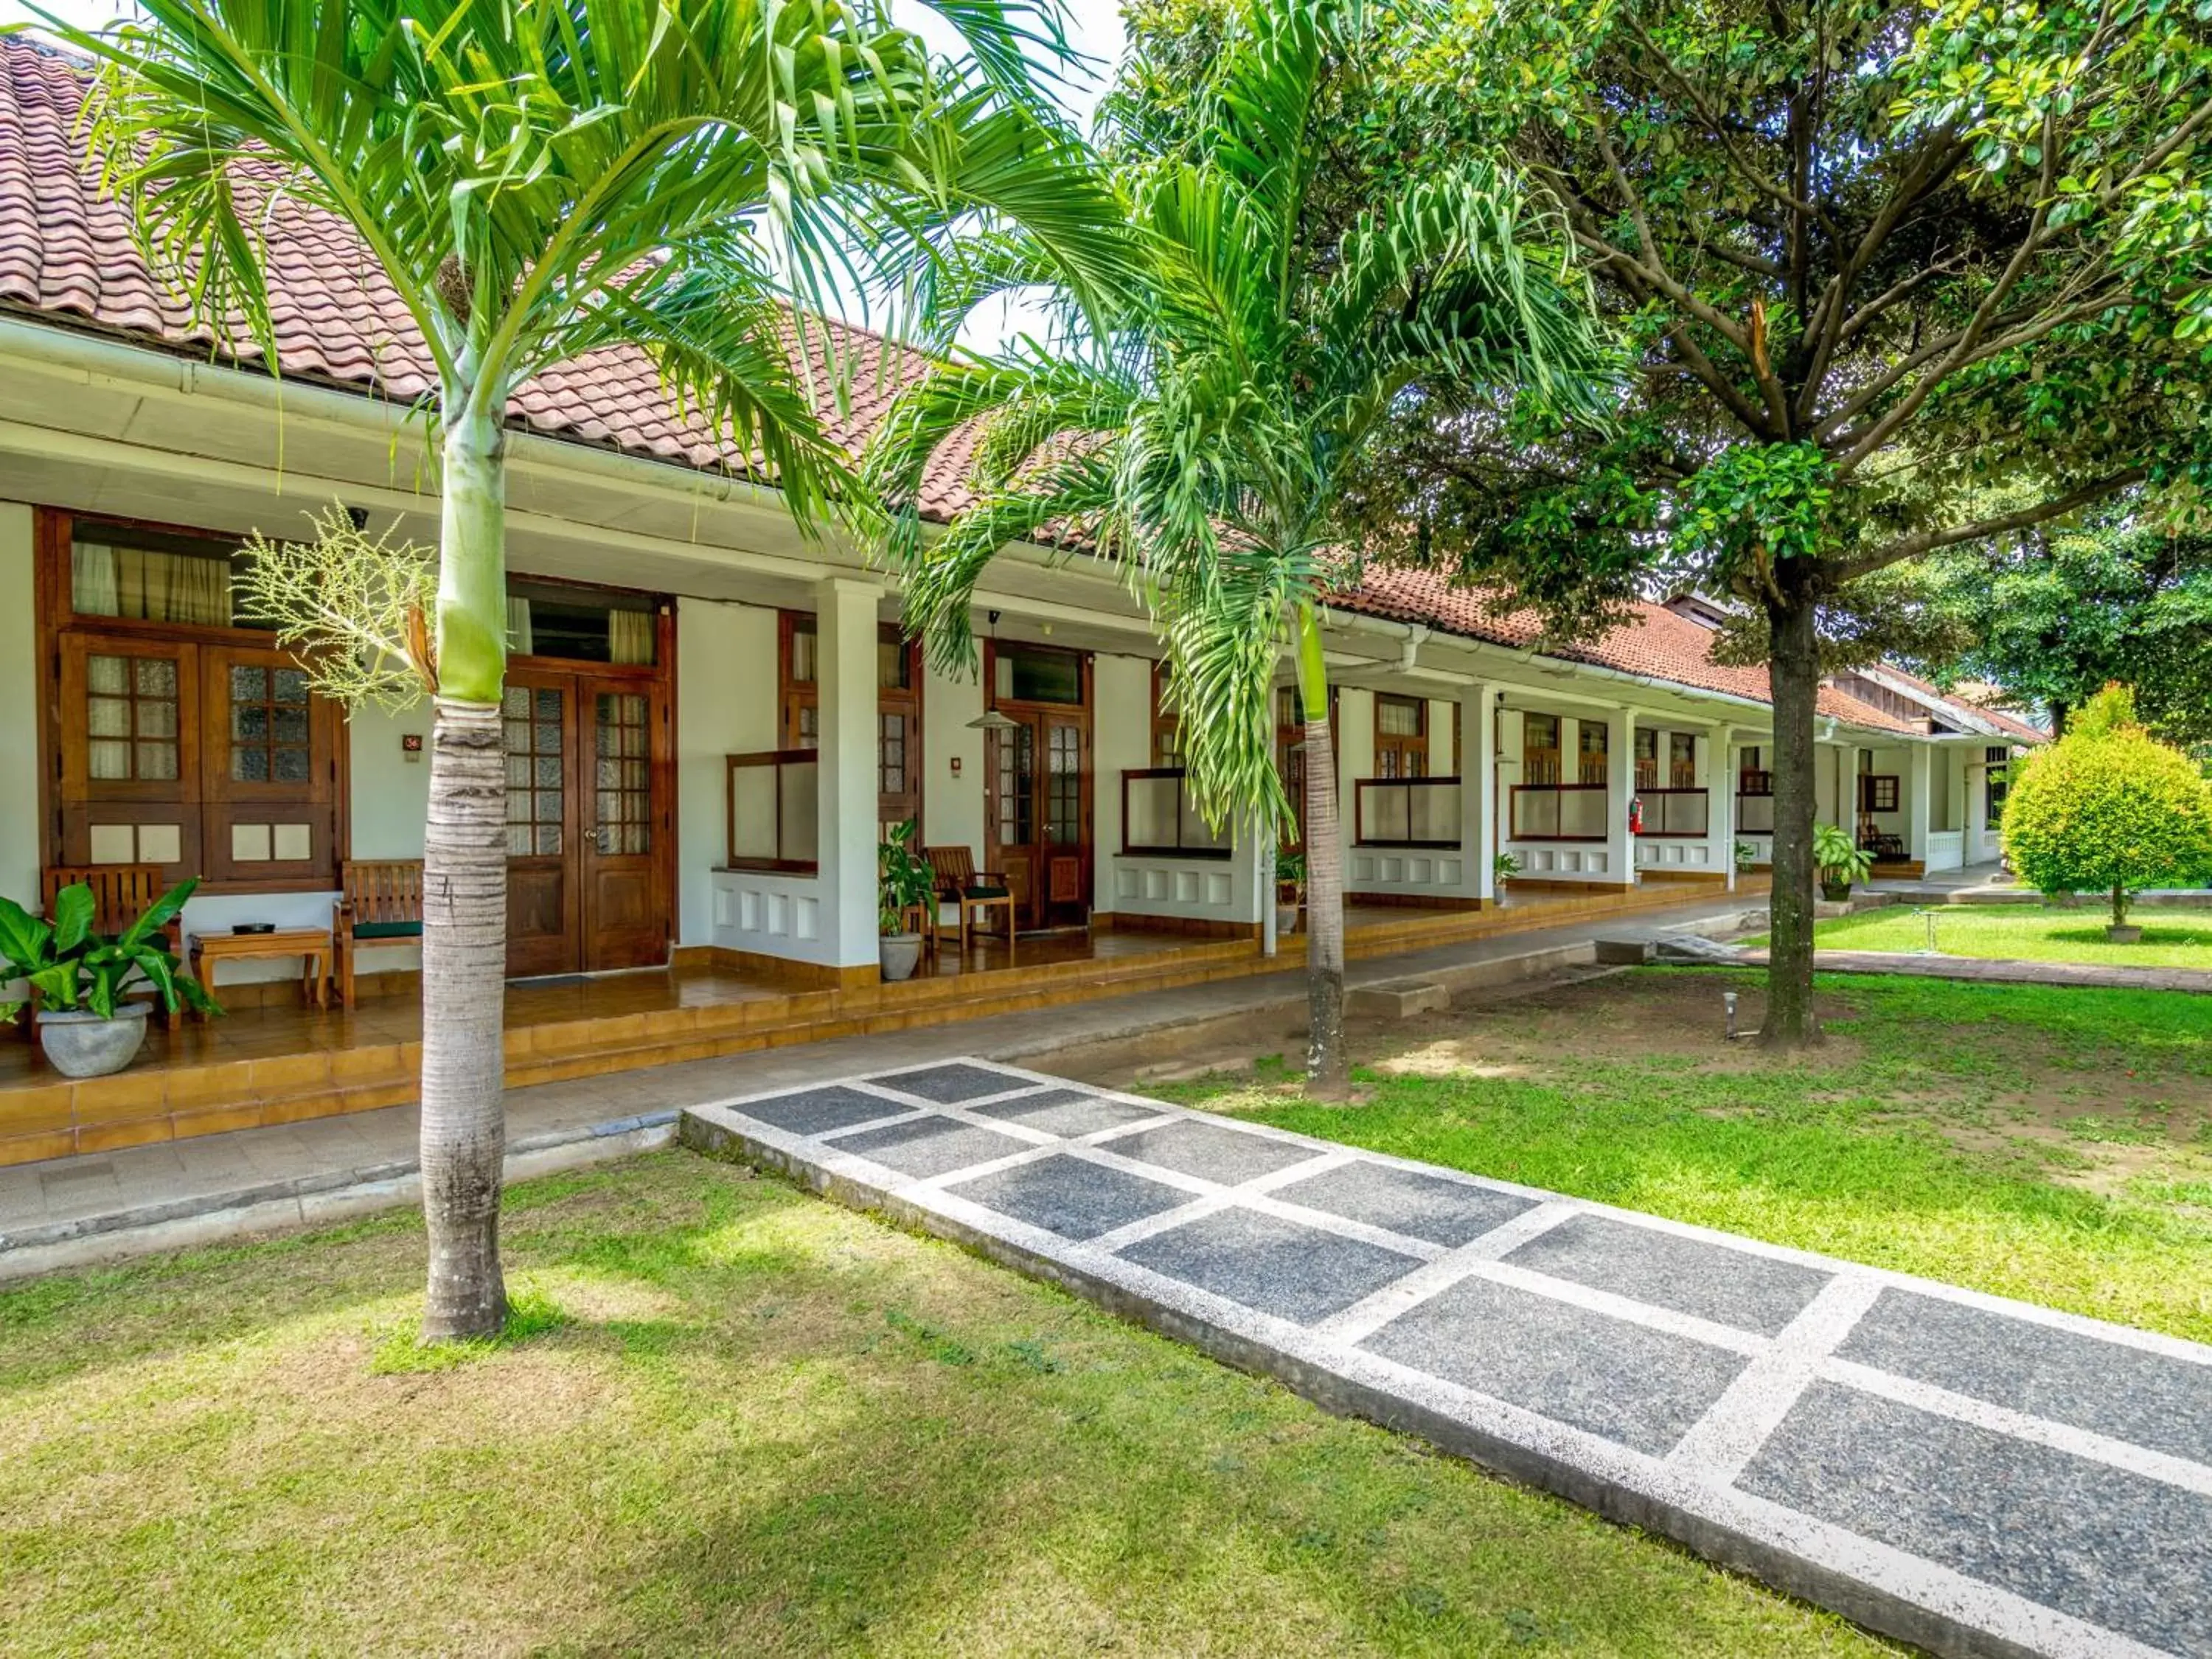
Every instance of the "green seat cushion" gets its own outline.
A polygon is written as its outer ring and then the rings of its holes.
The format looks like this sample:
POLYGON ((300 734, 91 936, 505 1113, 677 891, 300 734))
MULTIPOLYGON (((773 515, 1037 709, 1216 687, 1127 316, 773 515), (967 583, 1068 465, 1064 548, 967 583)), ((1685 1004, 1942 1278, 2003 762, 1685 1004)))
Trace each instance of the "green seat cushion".
POLYGON ((424 927, 420 921, 370 921, 356 923, 352 936, 357 940, 391 939, 421 937, 424 927))
POLYGON ((973 900, 1000 899, 1010 897, 1010 890, 1003 886, 975 885, 963 889, 963 897, 973 900))

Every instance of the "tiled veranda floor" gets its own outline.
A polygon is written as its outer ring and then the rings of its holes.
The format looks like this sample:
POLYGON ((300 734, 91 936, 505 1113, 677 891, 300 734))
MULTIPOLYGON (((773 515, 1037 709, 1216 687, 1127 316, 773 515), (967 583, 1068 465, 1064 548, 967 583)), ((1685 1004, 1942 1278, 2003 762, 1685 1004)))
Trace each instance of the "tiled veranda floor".
POLYGON ((947 1236, 1340 1408, 1413 1432, 1939 1653, 2212 1659, 2212 1349, 1901 1276, 963 1058, 690 1109, 683 1121, 689 1144, 781 1169, 836 1197, 947 1236))
MULTIPOLYGON (((353 1009, 307 1007, 284 986, 250 986, 232 994, 224 1016, 210 1021, 187 1020, 173 1031, 152 1021, 136 1069, 212 1063, 419 1042, 422 1030, 420 1003, 410 975, 406 994, 362 996, 353 1009)), ((766 1002, 789 998, 799 988, 769 973, 698 966, 509 982, 505 1000, 505 1025, 512 1030, 608 1017, 766 1002)), ((1121 960, 1192 943, 1167 934, 1064 933, 1024 937, 1017 941, 1015 970, 1075 962, 1121 960)), ((950 939, 934 958, 926 958, 916 977, 924 980, 1005 972, 1008 967, 1004 941, 978 941, 964 956, 950 939)), ((28 1042, 0 1035, 0 1090, 21 1081, 52 1081, 55 1075, 28 1042)))

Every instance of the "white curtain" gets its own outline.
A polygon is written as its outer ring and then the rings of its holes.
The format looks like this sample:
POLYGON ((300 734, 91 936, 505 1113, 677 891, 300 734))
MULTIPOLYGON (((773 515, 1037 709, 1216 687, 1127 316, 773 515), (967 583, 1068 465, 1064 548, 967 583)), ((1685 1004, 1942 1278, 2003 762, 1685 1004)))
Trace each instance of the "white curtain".
POLYGON ((117 617, 208 626, 230 626, 233 621, 230 567, 227 558, 80 542, 72 549, 72 608, 77 614, 117 617))
POLYGON ((527 598, 509 596, 507 600, 507 646, 511 654, 533 654, 534 646, 531 603, 527 598))
POLYGON ((655 618, 650 612, 611 609, 609 612, 610 660, 616 665, 651 665, 654 659, 655 618))

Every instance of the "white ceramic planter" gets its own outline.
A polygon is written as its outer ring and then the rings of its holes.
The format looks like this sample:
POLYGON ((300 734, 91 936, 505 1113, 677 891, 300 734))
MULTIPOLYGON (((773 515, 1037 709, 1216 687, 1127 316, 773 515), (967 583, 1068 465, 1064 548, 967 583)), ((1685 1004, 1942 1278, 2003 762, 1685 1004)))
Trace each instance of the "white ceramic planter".
POLYGON ((886 981, 903 981, 912 976, 917 969, 922 945, 922 935, 916 933, 880 937, 879 942, 879 967, 882 979, 886 981))
POLYGON ((118 1073, 132 1062, 143 1043, 152 1005, 142 1000, 123 1004, 113 1018, 104 1018, 88 1011, 41 1010, 38 1016, 41 1048, 56 1069, 70 1078, 90 1078, 118 1073))

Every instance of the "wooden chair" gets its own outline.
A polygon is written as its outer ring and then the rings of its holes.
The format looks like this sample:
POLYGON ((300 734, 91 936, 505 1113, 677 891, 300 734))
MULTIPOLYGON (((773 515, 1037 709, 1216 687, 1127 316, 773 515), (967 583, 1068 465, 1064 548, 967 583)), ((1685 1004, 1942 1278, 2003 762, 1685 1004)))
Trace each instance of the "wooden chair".
MULTIPOLYGON (((51 919, 57 896, 64 888, 82 884, 92 889, 95 908, 92 928, 96 933, 116 935, 125 932, 167 890, 160 866, 133 864, 43 867, 41 873, 42 912, 51 919)), ((24 1027, 32 1042, 37 1042, 37 994, 33 990, 24 1027)), ((157 935, 167 950, 177 952, 178 930, 173 923, 157 935)), ((167 1029, 176 1029, 181 1017, 162 1007, 159 1010, 167 1029)))
POLYGON ((352 1008, 356 1000, 355 955, 358 949, 419 943, 423 932, 423 866, 421 860, 349 860, 341 868, 342 896, 335 908, 332 933, 338 994, 341 1007, 352 1008))
POLYGON ((938 878, 937 904, 951 902, 957 906, 959 941, 963 957, 970 945, 974 918, 979 915, 988 921, 994 909, 1003 913, 1010 965, 1014 963, 1016 922, 1012 894, 1004 872, 976 870, 969 848, 960 846, 925 848, 923 854, 938 878))

